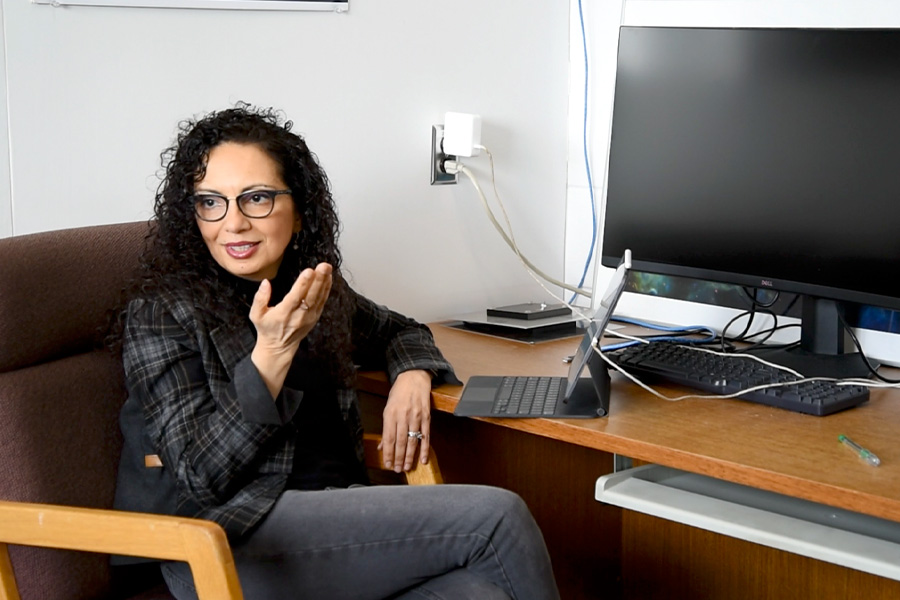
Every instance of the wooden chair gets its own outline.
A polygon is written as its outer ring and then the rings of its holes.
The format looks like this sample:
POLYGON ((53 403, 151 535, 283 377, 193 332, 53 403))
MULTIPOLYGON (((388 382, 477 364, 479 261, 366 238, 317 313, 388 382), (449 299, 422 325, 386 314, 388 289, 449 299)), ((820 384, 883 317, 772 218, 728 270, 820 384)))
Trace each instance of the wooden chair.
MULTIPOLYGON (((215 523, 200 520, 111 510, 122 440, 117 420, 125 395, 122 370, 117 358, 97 344, 98 334, 106 328, 109 310, 116 305, 125 280, 134 270, 148 230, 146 222, 80 228, 0 239, 0 404, 0 600, 62 600, 99 599, 172 600, 164 585, 141 591, 112 580, 108 554, 123 554, 189 562, 201 600, 228 600, 242 597, 230 549, 223 530, 215 523)), ((419 465, 405 477, 410 484, 441 483, 437 461, 432 452, 428 466, 419 465)), ((381 467, 377 436, 365 436, 367 466, 381 467)))

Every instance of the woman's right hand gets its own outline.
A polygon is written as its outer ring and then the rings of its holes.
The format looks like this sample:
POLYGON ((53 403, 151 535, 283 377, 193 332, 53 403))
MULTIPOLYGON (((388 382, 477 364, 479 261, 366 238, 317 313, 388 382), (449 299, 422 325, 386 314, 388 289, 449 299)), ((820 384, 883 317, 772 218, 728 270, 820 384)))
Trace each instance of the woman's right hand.
POLYGON ((292 361, 302 340, 306 337, 319 320, 332 286, 332 265, 320 262, 315 269, 307 268, 299 276, 281 302, 274 306, 268 306, 272 291, 271 284, 267 279, 263 281, 254 297, 249 316, 257 331, 257 342, 250 357, 274 399, 279 394, 292 361))

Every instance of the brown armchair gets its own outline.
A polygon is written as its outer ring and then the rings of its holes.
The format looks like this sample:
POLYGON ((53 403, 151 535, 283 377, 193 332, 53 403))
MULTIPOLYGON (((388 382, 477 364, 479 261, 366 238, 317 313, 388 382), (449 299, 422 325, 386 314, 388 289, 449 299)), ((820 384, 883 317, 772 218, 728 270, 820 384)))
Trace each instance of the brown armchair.
MULTIPOLYGON (((120 361, 97 343, 126 279, 134 270, 148 230, 147 223, 129 223, 64 230, 0 239, 0 600, 172 599, 162 584, 140 592, 113 580, 107 555, 126 554, 190 562, 202 599, 242 598, 229 546, 221 527, 209 521, 111 511, 121 440, 117 417, 125 396, 120 361)), ((407 474, 408 484, 441 483, 436 457, 432 454, 428 465, 407 474)), ((377 436, 366 436, 366 451, 369 467, 381 465, 377 436)))

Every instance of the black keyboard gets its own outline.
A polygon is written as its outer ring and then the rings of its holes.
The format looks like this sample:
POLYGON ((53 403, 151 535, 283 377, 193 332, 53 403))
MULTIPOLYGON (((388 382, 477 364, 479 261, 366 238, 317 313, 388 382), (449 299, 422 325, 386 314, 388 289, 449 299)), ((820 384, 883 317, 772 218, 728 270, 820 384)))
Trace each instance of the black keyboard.
POLYGON ((498 416, 516 415, 521 416, 549 416, 555 413, 558 400, 560 399, 565 379, 560 377, 545 377, 519 376, 517 377, 504 377, 499 392, 492 408, 492 413, 498 416))
MULTIPOLYGON (((799 380, 794 374, 761 363, 749 357, 735 356, 724 356, 669 342, 657 342, 632 346, 605 353, 613 362, 639 379, 645 376, 655 377, 715 394, 725 395, 764 384, 799 380)), ((838 385, 830 381, 807 381, 799 383, 748 392, 736 398, 802 413, 822 416, 859 405, 869 399, 869 388, 859 385, 838 385)))

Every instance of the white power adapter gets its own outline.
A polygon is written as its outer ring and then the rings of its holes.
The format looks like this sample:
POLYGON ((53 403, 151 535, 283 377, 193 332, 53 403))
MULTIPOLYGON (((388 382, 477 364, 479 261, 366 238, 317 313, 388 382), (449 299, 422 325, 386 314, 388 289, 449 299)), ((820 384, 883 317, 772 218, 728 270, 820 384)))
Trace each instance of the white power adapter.
POLYGON ((443 152, 448 155, 453 155, 461 157, 469 157, 476 156, 480 153, 481 135, 481 116, 472 114, 451 112, 446 112, 444 120, 443 152))

